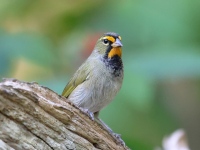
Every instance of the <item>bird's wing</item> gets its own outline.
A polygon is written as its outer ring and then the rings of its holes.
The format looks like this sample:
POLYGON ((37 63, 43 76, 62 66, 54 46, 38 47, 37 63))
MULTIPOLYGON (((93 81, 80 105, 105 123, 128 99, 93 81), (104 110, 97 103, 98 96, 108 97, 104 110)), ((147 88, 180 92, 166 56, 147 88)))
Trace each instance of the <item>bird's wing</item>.
POLYGON ((76 72, 72 78, 70 80, 64 89, 62 93, 62 96, 67 97, 69 96, 76 87, 88 79, 90 72, 88 64, 86 66, 86 63, 80 67, 76 72))

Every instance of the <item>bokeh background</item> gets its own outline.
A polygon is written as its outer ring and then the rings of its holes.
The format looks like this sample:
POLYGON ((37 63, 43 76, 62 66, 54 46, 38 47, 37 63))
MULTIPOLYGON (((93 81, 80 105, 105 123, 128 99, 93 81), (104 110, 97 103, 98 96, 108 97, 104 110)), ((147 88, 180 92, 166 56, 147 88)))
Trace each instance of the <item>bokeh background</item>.
POLYGON ((123 56, 125 75, 123 86, 120 92, 116 97, 114 101, 101 112, 100 116, 116 133, 120 133, 128 146, 134 150, 151 150, 161 145, 163 137, 180 128, 185 129, 191 149, 196 150, 200 150, 200 49, 200 0, 153 0, 122 0, 118 1, 86 0, 77 1, 71 0, 61 0, 57 1, 53 0, 34 1, 26 0, 0 0, 0 78, 16 78, 25 81, 35 81, 42 85, 46 86, 60 94, 69 79, 80 65, 88 56, 92 50, 97 38, 104 32, 113 31, 121 34, 123 45, 123 56))

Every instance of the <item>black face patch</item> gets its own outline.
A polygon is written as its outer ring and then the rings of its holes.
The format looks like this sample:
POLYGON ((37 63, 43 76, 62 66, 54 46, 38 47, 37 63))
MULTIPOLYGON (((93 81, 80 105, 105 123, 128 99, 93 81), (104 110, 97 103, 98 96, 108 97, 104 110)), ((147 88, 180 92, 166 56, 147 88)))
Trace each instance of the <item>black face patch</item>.
POLYGON ((108 67, 108 68, 115 77, 120 76, 123 70, 123 66, 122 59, 117 55, 116 55, 111 58, 106 58, 108 59, 104 58, 103 60, 105 63, 106 67, 108 67))

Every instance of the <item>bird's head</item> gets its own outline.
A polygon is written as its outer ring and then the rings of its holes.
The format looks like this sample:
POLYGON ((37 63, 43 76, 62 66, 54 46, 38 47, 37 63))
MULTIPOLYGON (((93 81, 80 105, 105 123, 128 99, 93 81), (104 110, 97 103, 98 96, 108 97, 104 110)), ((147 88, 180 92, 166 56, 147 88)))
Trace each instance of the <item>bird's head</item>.
POLYGON ((121 47, 123 46, 121 42, 121 38, 117 33, 111 32, 107 32, 109 33, 106 33, 100 38, 98 40, 95 47, 95 50, 101 55, 105 58, 107 59, 111 59, 115 56, 117 56, 121 58, 122 54, 122 50, 121 47))

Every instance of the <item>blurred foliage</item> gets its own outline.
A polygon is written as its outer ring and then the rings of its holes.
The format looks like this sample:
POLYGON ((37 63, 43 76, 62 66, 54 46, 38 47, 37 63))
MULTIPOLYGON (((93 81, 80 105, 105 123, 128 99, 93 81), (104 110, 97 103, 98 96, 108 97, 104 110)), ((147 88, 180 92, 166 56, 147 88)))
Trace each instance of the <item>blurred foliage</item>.
MULTIPOLYGON (((98 0, 94 1, 88 0, 77 1, 67 0, 55 1, 51 0, 45 1, 34 1, 20 0, 16 1, 8 0, 0 0, 0 77, 10 77, 28 81, 36 81, 50 88, 59 93, 61 93, 66 83, 81 63, 85 60, 92 50, 96 40, 103 32, 112 31, 117 32, 122 36, 123 46, 123 57, 125 72, 125 76, 122 89, 113 102, 102 111, 101 117, 115 132, 120 133, 127 144, 131 149, 144 150, 148 150, 160 145, 162 140, 163 136, 172 132, 178 128, 185 128, 189 135, 189 141, 195 141, 192 133, 197 129, 187 124, 188 120, 180 110, 178 113, 172 109, 182 110, 181 101, 172 106, 170 100, 177 100, 181 97, 176 96, 176 91, 180 91, 182 87, 174 89, 175 99, 168 93, 167 88, 172 89, 181 82, 190 80, 198 82, 190 82, 195 88, 199 92, 200 60, 200 20, 199 16, 200 12, 200 1, 196 0, 159 1, 159 0, 150 1, 146 0, 122 1, 102 1, 98 0), (168 86, 168 82, 173 83, 168 86)), ((186 105, 191 112, 194 109, 190 103, 199 105, 199 94, 197 97, 186 101, 186 105)), ((199 142, 192 142, 191 146, 195 145, 199 142)), ((195 111, 200 114, 199 110, 195 111)))

